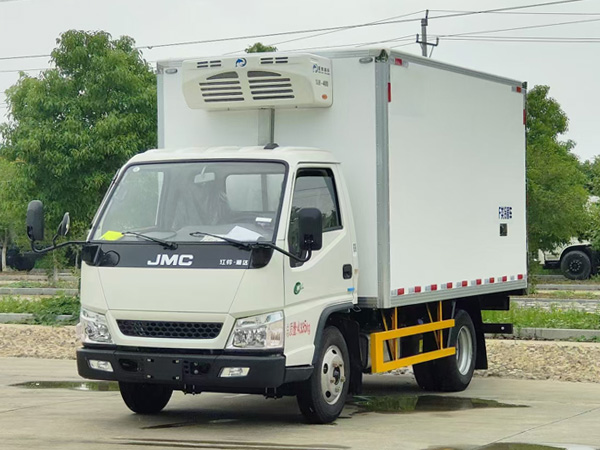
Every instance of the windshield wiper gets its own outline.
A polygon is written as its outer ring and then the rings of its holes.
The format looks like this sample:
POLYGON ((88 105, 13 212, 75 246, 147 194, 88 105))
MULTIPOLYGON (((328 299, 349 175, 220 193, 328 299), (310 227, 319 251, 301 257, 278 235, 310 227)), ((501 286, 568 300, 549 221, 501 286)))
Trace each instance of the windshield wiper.
POLYGON ((143 234, 131 231, 125 231, 120 234, 126 235, 135 236, 161 245, 168 249, 174 250, 178 248, 178 244, 157 238, 156 238, 143 234))
POLYGON ((232 244, 241 248, 247 249, 251 249, 255 243, 251 243, 247 242, 239 241, 238 240, 222 236, 201 231, 190 232, 189 235, 195 237, 200 237, 207 236, 219 239, 232 244))
POLYGON ((277 251, 297 261, 301 262, 305 262, 309 260, 311 256, 310 250, 305 258, 299 257, 285 250, 270 242, 261 242, 257 241, 253 242, 245 242, 222 236, 200 231, 190 233, 191 236, 196 237, 208 236, 220 239, 227 242, 239 247, 250 250, 256 248, 269 248, 277 251))

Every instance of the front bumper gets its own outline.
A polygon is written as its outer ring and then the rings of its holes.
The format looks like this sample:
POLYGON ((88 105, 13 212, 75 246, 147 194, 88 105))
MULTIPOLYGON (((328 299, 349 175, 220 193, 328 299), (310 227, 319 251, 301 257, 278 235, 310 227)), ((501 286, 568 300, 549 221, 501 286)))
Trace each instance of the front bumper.
POLYGON ((232 355, 213 355, 145 352, 88 348, 82 348, 77 351, 78 372, 82 377, 92 379, 165 384, 171 385, 173 389, 194 392, 208 391, 219 392, 236 392, 261 393, 266 389, 277 388, 285 383, 307 379, 312 372, 312 367, 305 367, 300 370, 286 369, 284 355, 274 354, 258 356, 232 355), (225 378, 219 375, 224 367, 242 367, 250 368, 246 376, 225 378), (109 361, 114 372, 108 372, 90 368, 89 360, 109 361))

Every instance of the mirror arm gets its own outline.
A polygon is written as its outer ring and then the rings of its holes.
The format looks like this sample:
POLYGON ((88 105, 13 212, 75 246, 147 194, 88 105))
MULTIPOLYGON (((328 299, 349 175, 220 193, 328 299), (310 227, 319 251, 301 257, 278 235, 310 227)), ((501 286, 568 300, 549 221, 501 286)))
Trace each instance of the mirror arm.
POLYGON ((295 255, 271 243, 259 243, 255 246, 258 247, 264 247, 273 249, 281 253, 290 258, 302 263, 306 262, 310 259, 312 255, 312 251, 310 250, 306 251, 308 252, 306 258, 302 258, 295 255))
POLYGON ((68 246, 73 245, 84 245, 88 243, 87 241, 72 241, 66 242, 59 244, 55 244, 56 236, 53 240, 53 245, 49 247, 43 248, 37 248, 34 241, 31 241, 31 248, 34 253, 41 254, 45 254, 52 251, 68 246))

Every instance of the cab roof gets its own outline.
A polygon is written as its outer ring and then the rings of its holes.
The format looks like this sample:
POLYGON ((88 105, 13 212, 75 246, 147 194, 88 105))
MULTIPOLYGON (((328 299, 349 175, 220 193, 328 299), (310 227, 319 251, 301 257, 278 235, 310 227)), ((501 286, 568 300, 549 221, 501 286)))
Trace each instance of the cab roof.
POLYGON ((283 161, 293 166, 303 163, 311 162, 337 164, 339 163, 331 152, 309 147, 277 147, 273 149, 257 146, 250 147, 198 147, 178 149, 154 149, 136 155, 129 160, 128 164, 155 162, 189 161, 198 160, 220 160, 224 159, 245 160, 272 160, 283 161))

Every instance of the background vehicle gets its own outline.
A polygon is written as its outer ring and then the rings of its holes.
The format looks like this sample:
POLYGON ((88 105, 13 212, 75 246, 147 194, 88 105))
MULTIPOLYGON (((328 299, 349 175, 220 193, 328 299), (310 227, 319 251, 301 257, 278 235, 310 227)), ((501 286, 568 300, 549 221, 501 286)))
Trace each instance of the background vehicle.
MULTIPOLYGON (((573 238, 568 244, 562 245, 550 251, 545 252, 540 250, 538 253, 538 259, 544 268, 549 269, 560 269, 563 275, 569 279, 578 280, 582 280, 590 278, 590 276, 597 274, 600 263, 600 255, 597 251, 593 249, 589 241, 573 238)), ((589 196, 587 204, 588 209, 592 205, 597 204, 600 198, 596 196, 589 196)))
POLYGON ((540 251, 538 256, 540 264, 547 269, 560 269, 562 274, 566 277, 573 280, 585 280, 598 273, 598 268, 600 264, 600 255, 593 249, 588 241, 580 241, 576 239, 572 239, 570 243, 559 247, 550 252, 544 252, 540 251))
MULTIPOLYGON (((457 391, 467 388, 475 369, 487 367, 484 333, 498 327, 482 324, 481 309, 509 309, 509 296, 526 288, 524 83, 399 53, 378 49, 312 55, 280 53, 159 62, 159 149, 135 156, 119 172, 99 210, 83 252, 80 329, 84 347, 77 352, 79 373, 87 378, 119 380, 124 402, 136 413, 156 413, 166 405, 174 389, 190 393, 206 391, 258 393, 270 397, 296 394, 301 411, 310 422, 325 423, 337 419, 349 392, 360 392, 362 373, 377 373, 413 364, 417 382, 425 390, 457 391)), ((30 237, 39 238, 39 204, 29 211, 30 237)))

